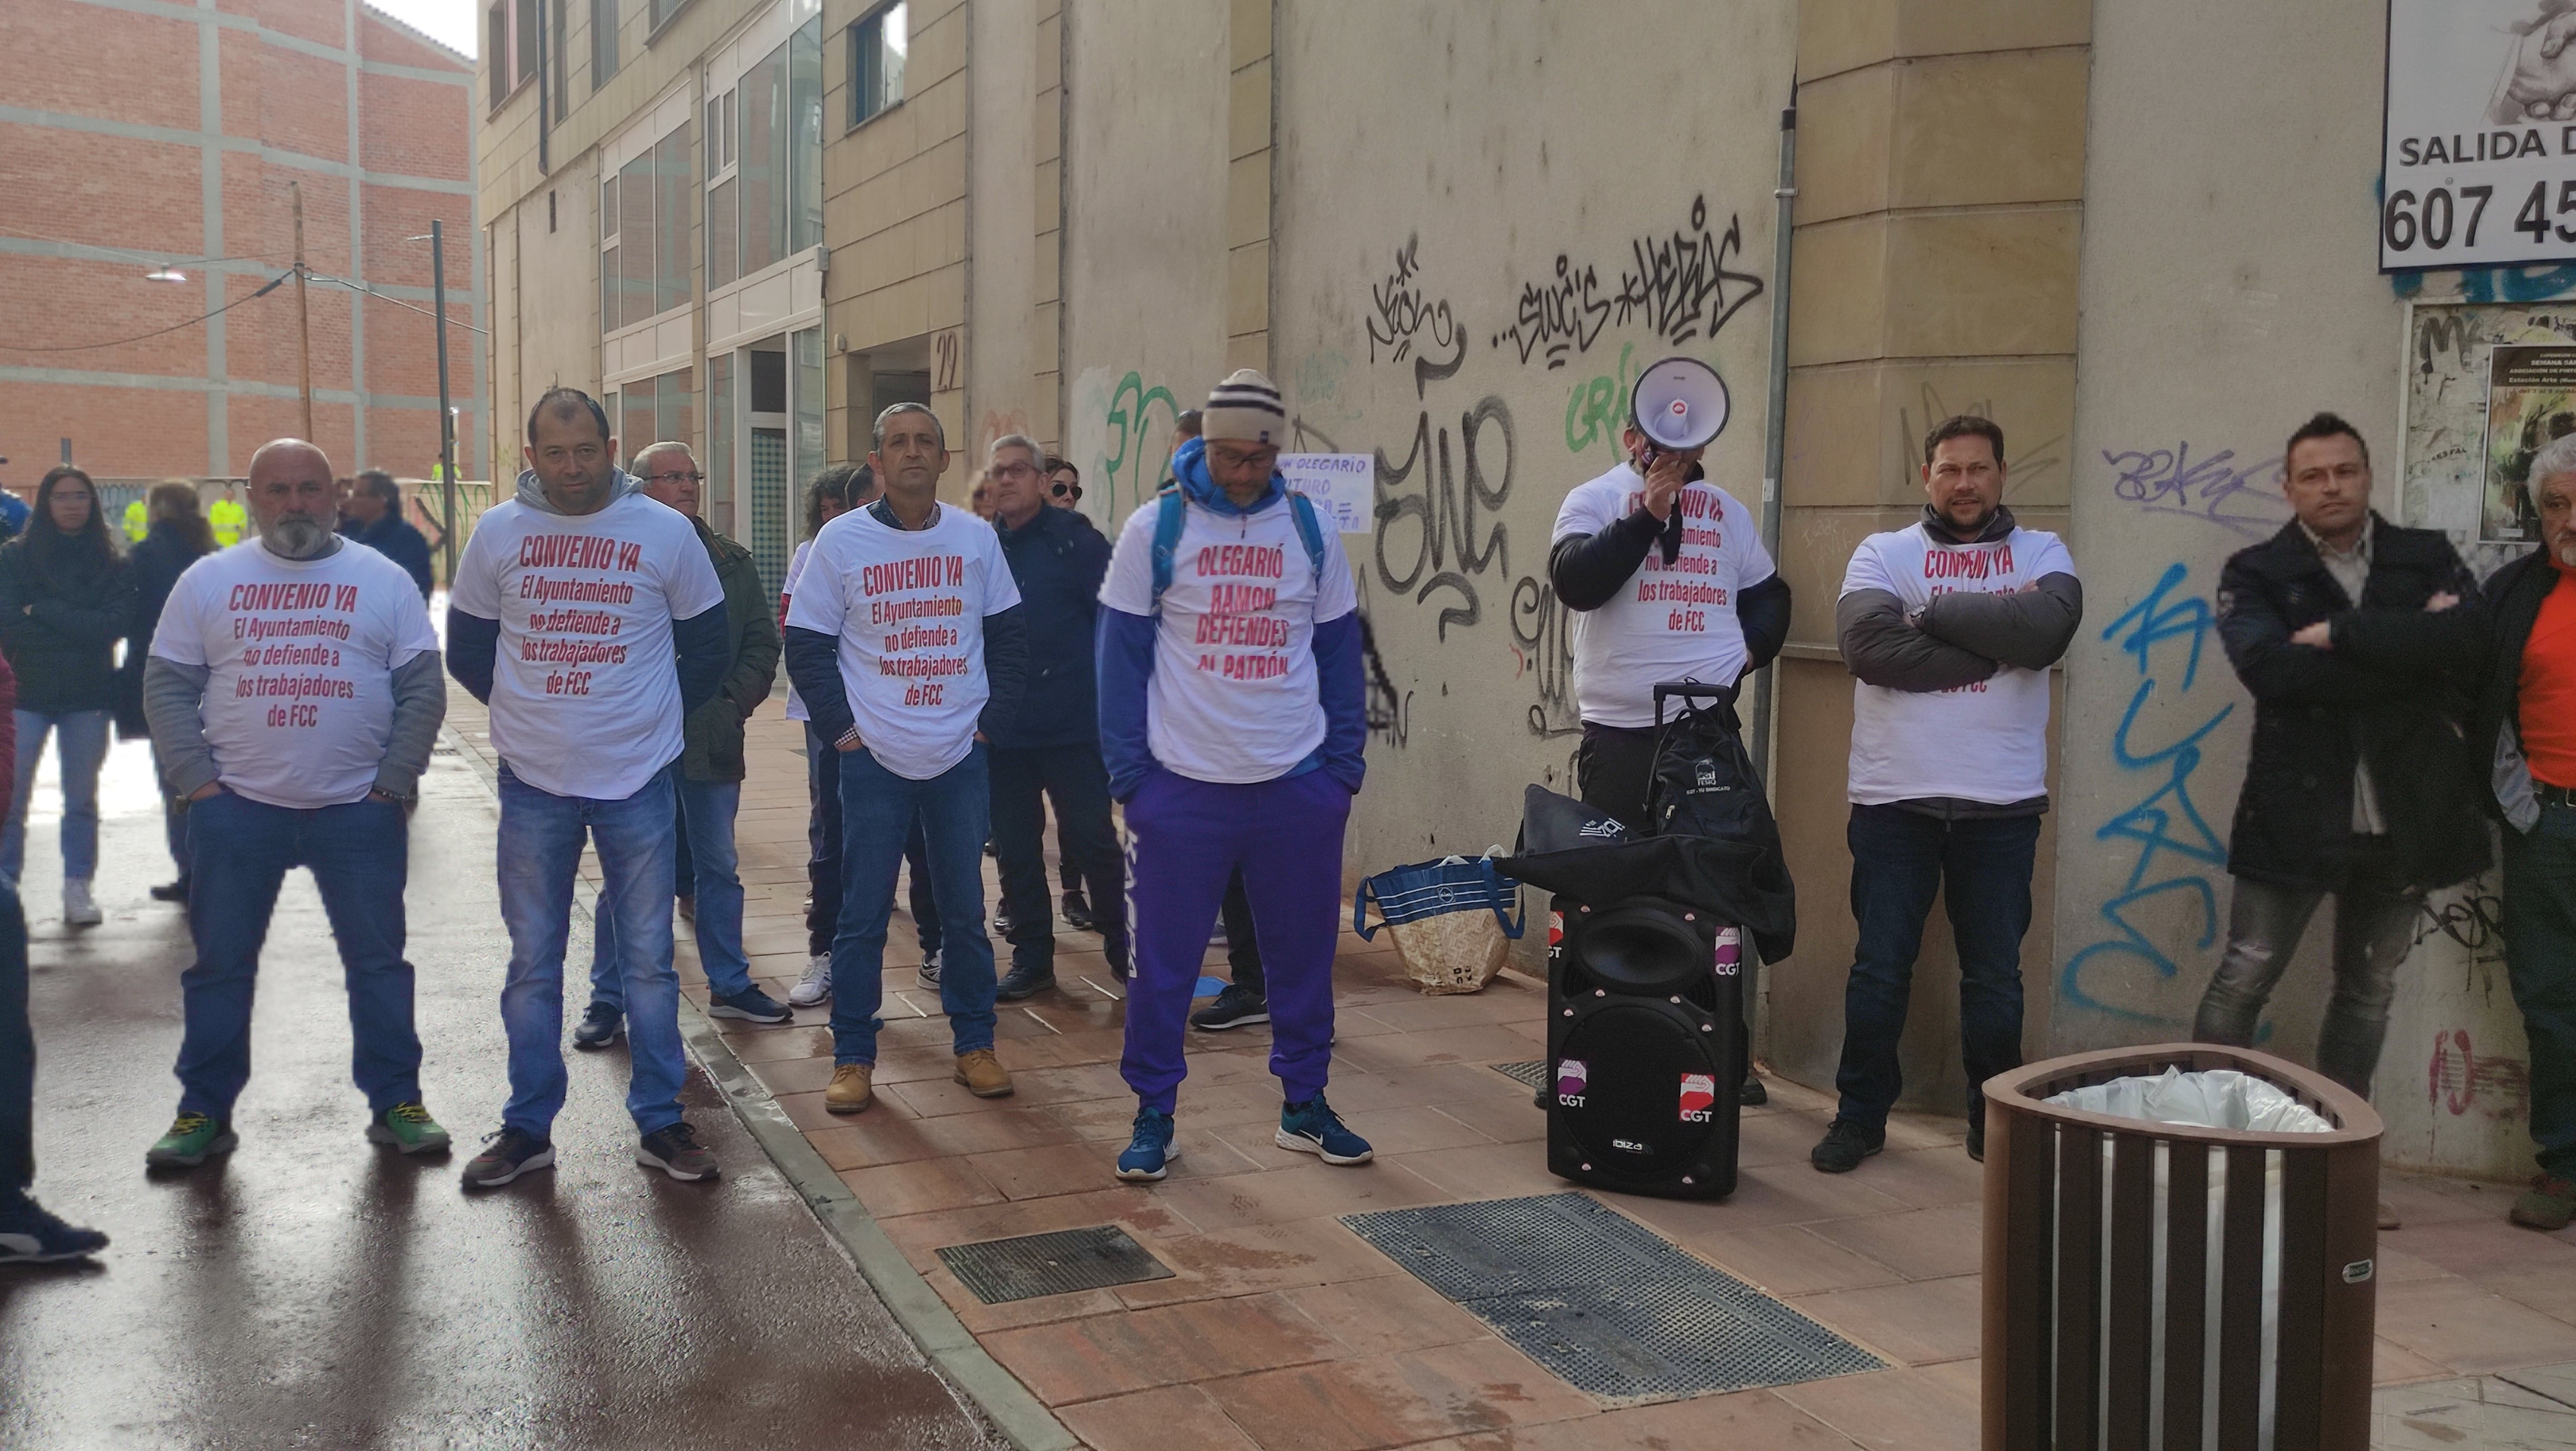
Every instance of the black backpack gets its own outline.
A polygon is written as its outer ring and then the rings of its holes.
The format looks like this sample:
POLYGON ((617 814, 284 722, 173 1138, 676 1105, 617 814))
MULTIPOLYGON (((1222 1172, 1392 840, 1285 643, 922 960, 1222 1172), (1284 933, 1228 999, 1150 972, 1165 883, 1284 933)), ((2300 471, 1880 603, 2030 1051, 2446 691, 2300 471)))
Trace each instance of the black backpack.
POLYGON ((1657 684, 1653 692, 1657 723, 1652 777, 1649 784, 1647 811, 1650 833, 1740 842, 1775 854, 1779 849, 1779 833, 1761 783, 1742 742, 1740 722, 1733 709, 1735 688, 1684 681, 1657 684), (1668 698, 1683 702, 1668 720, 1664 711, 1668 698))

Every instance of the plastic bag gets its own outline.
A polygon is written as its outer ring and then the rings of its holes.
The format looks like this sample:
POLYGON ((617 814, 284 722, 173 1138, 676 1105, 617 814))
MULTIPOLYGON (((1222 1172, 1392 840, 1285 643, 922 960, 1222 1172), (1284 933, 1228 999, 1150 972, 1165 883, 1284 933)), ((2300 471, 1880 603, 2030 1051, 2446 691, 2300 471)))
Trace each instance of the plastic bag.
POLYGON ((1518 883, 1495 871, 1500 846, 1474 861, 1458 855, 1381 872, 1362 883, 1354 899, 1353 929, 1366 941, 1377 929, 1366 921, 1365 908, 1373 897, 1409 976, 1423 993, 1434 995, 1478 992, 1503 966, 1511 939, 1521 936, 1524 923, 1518 912, 1518 883))
POLYGON ((2331 1132, 2334 1126, 2276 1084, 2235 1070, 2184 1071, 2170 1066, 2161 1076, 2129 1076, 2076 1088, 2047 1098, 2048 1103, 2087 1112, 2193 1127, 2262 1132, 2331 1132))

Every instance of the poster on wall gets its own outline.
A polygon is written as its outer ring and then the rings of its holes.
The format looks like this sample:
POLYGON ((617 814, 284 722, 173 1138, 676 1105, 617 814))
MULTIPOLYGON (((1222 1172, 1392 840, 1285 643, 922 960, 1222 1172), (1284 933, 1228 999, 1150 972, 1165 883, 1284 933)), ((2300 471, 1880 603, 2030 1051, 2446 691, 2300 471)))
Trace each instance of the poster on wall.
POLYGON ((1281 454, 1277 466, 1291 489, 1304 493, 1314 501, 1320 520, 1338 533, 1370 533, 1374 503, 1373 456, 1366 454, 1281 454))
POLYGON ((2382 272, 2540 263, 2576 258, 2576 0, 2388 0, 2379 253, 2382 272))
POLYGON ((2543 445, 2576 430, 2576 345, 2499 345, 2491 348, 2488 372, 2488 402, 2479 529, 2481 543, 2525 543, 2539 539, 2537 516, 2527 486, 2531 461, 2543 445))

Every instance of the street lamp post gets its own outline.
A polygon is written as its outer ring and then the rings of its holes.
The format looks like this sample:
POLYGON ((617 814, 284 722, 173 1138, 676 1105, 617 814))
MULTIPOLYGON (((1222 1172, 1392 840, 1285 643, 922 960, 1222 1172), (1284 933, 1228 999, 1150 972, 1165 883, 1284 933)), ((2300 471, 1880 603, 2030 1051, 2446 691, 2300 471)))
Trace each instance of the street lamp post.
POLYGON ((437 317, 436 332, 440 442, 440 468, 442 489, 444 574, 451 587, 456 565, 456 487, 453 414, 450 404, 449 364, 443 258, 443 222, 434 218, 432 224, 434 306, 437 317))

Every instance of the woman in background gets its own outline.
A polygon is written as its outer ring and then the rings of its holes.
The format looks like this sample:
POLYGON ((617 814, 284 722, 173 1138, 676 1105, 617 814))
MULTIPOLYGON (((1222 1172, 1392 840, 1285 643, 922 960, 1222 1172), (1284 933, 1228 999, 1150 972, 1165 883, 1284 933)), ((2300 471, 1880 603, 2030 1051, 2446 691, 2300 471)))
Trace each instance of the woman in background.
MULTIPOLYGON (((172 479, 153 487, 147 497, 147 535, 131 553, 134 604, 118 681, 117 724, 120 739, 150 738, 141 711, 141 682, 151 643, 167 598, 180 576, 199 558, 214 551, 217 543, 193 483, 172 479)), ((175 881, 149 889, 155 900, 186 904, 190 882, 190 860, 184 803, 168 795, 164 787, 167 844, 177 870, 175 881)), ((153 753, 156 783, 164 778, 157 750, 153 753)))
POLYGON ((113 650, 128 628, 133 589, 128 563, 117 551, 88 474, 66 464, 44 474, 25 534, 0 547, 0 647, 17 675, 15 777, 10 813, 0 836, 0 875, 14 885, 22 879, 28 810, 46 737, 57 731, 62 797, 63 921, 70 926, 92 926, 103 920, 92 893, 98 838, 97 778, 106 753, 115 691, 113 650))

